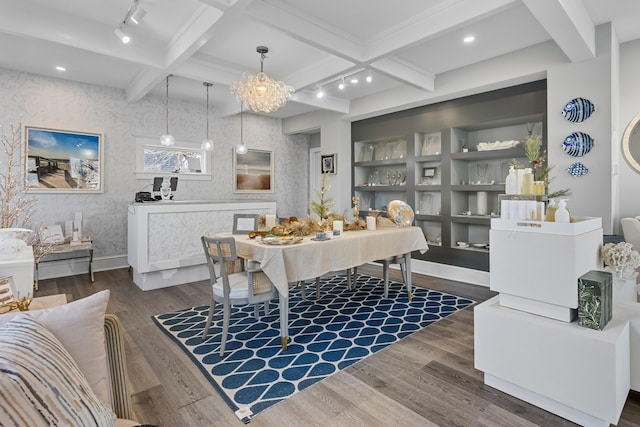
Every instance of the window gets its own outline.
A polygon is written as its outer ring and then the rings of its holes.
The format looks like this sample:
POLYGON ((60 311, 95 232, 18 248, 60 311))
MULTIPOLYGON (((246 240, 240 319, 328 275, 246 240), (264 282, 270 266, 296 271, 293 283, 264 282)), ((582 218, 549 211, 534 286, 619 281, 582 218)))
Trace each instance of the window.
POLYGON ((197 180, 210 179, 211 175, 210 168, 210 154, 200 148, 200 143, 176 141, 175 145, 168 147, 160 145, 156 139, 136 137, 136 174, 138 178, 145 179, 150 176, 156 176, 160 173, 169 174, 179 174, 181 179, 190 180, 197 180))

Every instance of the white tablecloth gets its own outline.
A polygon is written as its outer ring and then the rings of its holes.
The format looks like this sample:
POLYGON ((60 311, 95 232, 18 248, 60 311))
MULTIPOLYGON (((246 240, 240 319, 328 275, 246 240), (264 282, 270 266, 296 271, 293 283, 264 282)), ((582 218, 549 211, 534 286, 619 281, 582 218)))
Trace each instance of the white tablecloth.
POLYGON ((381 227, 374 231, 347 231, 340 237, 325 241, 314 241, 308 236, 300 243, 288 245, 269 245, 258 242, 243 235, 235 235, 237 254, 243 258, 259 261, 263 270, 272 281, 282 295, 288 296, 289 284, 304 280, 313 279, 329 272, 338 271, 388 257, 409 253, 416 250, 424 253, 428 248, 422 229, 418 227, 381 227))

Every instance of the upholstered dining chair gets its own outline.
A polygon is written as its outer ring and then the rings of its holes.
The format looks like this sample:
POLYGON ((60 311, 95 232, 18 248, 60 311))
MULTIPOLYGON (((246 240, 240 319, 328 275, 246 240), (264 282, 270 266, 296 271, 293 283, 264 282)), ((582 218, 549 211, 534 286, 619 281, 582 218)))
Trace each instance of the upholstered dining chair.
POLYGON ((216 303, 222 303, 223 309, 223 323, 220 350, 220 356, 223 356, 227 340, 229 326, 231 306, 235 305, 254 304, 254 317, 259 318, 259 304, 264 303, 265 316, 269 311, 269 302, 273 299, 278 297, 277 291, 273 284, 256 262, 248 261, 245 269, 243 259, 237 256, 234 237, 211 237, 204 235, 201 239, 210 275, 210 282, 212 291, 209 311, 202 338, 206 339, 215 309, 216 303), (216 274, 216 264, 219 268, 216 274))

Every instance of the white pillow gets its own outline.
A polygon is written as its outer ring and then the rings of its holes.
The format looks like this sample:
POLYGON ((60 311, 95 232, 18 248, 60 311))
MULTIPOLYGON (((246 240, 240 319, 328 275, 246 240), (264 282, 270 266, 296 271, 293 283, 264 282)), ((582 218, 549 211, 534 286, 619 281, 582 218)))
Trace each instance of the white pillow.
MULTIPOLYGON (((62 344, 74 360, 87 380, 93 391, 101 401, 112 407, 111 388, 105 346, 104 319, 110 293, 107 289, 85 298, 63 305, 41 310, 36 310, 28 312, 30 316, 45 326, 62 344)), ((0 326, 13 319, 20 311, 0 315, 0 326)))
POLYGON ((0 411, 4 425, 15 425, 35 427, 56 425, 55 426, 111 427, 115 426, 115 416, 110 408, 97 397, 71 356, 56 337, 41 324, 26 314, 22 314, 0 327, 0 388, 2 396, 0 400, 0 411))

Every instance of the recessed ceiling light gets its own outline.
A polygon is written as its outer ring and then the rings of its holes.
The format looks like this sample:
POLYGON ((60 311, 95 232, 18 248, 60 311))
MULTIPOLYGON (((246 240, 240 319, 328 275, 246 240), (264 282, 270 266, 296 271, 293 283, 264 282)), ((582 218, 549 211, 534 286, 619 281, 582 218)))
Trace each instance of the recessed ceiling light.
POLYGON ((470 43, 474 41, 475 39, 475 37, 473 36, 467 36, 462 40, 466 43, 470 43))
POLYGON ((62 66, 56 66, 55 69, 62 72, 66 71, 66 68, 62 66))

